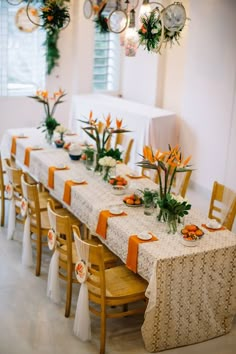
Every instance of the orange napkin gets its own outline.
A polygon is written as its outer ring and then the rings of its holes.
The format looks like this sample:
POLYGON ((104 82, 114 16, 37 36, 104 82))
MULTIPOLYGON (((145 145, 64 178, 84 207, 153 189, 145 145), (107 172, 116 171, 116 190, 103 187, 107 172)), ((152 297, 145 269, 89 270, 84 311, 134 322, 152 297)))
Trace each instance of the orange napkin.
POLYGON ((12 141, 11 150, 11 154, 14 154, 15 156, 16 152, 16 139, 20 139, 29 138, 25 136, 12 136, 12 141))
POLYGON ((30 153, 33 149, 33 151, 42 150, 42 148, 36 148, 28 147, 25 149, 25 153, 24 164, 29 167, 30 161, 30 153))
POLYGON ((146 176, 142 175, 138 176, 127 174, 126 175, 126 176, 132 179, 137 179, 148 178, 146 176))
POLYGON ((135 273, 137 273, 137 266, 138 252, 139 244, 142 243, 156 241, 158 241, 158 238, 152 234, 152 238, 148 240, 142 240, 137 237, 137 235, 133 235, 129 237, 128 250, 127 258, 126 263, 127 268, 131 270, 135 273))
POLYGON ((52 188, 53 190, 54 186, 54 172, 56 171, 65 170, 69 170, 69 168, 68 167, 62 168, 58 168, 54 166, 50 166, 52 167, 49 167, 48 172, 48 187, 52 188))
POLYGON ((63 199, 63 201, 69 205, 71 204, 71 187, 74 186, 83 185, 87 185, 87 181, 86 183, 85 181, 81 183, 75 182, 71 180, 67 180, 65 183, 63 199))
POLYGON ((213 232, 224 230, 227 228, 223 226, 220 227, 222 228, 215 229, 207 227, 206 224, 202 224, 202 227, 206 228, 208 231, 213 232))
POLYGON ((118 215, 115 215, 110 213, 109 210, 104 210, 100 212, 97 226, 96 233, 105 239, 106 239, 107 224, 107 220, 109 217, 126 216, 128 215, 124 212, 118 215))

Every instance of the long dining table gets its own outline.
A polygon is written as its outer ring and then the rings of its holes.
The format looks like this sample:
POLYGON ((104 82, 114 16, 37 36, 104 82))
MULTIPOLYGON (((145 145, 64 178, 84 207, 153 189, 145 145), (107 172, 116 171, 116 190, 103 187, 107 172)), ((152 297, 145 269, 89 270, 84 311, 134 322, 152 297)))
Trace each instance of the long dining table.
MULTIPOLYGON (((96 233, 99 216, 102 210, 109 210, 114 207, 122 209, 126 215, 107 218, 107 225, 106 238, 100 239, 108 247, 125 263, 127 258, 129 239, 131 235, 136 235, 142 232, 150 232, 158 237, 157 241, 140 243, 138 247, 137 268, 137 273, 149 282, 146 294, 149 301, 141 330, 146 349, 150 352, 156 352, 171 348, 197 343, 228 333, 232 326, 233 318, 236 312, 236 235, 226 229, 213 232, 204 229, 204 235, 195 247, 187 247, 183 244, 179 225, 177 234, 168 234, 165 223, 157 222, 157 210, 151 215, 145 215, 143 207, 129 207, 123 203, 123 195, 114 195, 111 185, 103 181, 101 177, 88 170, 82 161, 72 161, 66 150, 47 145, 39 130, 31 128, 9 130, 5 132, 1 145, 2 158, 10 155, 13 140, 24 132, 24 139, 16 138, 15 153, 16 162, 46 187, 48 187, 49 168, 53 166, 64 165, 67 169, 54 170, 54 188, 49 188, 51 194, 60 201, 90 229, 92 233, 96 233), (72 186, 70 204, 63 201, 66 180, 85 180, 86 184, 72 186), (41 150, 31 150, 28 166, 24 165, 27 147, 41 146, 41 150)), ((117 174, 124 176, 129 181, 126 195, 145 188, 154 189, 158 187, 148 178, 131 178, 131 169, 123 164, 117 164, 117 174)), ((193 207, 190 212, 185 218, 184 222, 196 224, 200 227, 206 221, 207 217, 193 207)), ((79 136, 66 136, 67 141, 74 141, 79 140, 79 136)))

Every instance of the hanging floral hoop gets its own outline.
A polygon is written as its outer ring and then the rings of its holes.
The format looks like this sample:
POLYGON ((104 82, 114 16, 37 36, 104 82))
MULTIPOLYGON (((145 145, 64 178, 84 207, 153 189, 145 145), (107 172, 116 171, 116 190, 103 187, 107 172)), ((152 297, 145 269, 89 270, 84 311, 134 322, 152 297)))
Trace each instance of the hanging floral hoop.
POLYGON ((139 36, 139 41, 140 45, 143 45, 148 51, 159 52, 163 42, 164 38, 164 25, 162 20, 161 19, 161 13, 157 7, 156 9, 152 10, 150 14, 146 14, 142 17, 141 18, 141 23, 142 23, 141 27, 138 32, 139 36))

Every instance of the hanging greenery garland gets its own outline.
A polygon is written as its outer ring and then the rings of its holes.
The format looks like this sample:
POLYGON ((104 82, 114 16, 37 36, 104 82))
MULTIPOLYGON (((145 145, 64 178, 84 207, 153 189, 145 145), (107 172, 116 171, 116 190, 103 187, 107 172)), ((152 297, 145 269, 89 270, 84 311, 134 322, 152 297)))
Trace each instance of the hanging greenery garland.
POLYGON ((99 14, 99 15, 94 18, 94 22, 95 22, 96 29, 98 29, 100 33, 105 33, 109 32, 108 23, 108 19, 104 16, 99 14))

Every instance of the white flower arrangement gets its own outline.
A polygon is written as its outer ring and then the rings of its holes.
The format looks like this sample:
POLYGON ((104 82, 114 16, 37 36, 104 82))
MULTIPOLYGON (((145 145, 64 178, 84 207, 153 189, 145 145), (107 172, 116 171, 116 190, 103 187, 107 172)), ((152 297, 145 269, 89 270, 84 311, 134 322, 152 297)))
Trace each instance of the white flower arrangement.
POLYGON ((109 156, 105 156, 105 157, 99 159, 99 165, 107 167, 115 167, 116 165, 116 160, 113 158, 109 156))
POLYGON ((55 132, 59 133, 60 134, 64 134, 67 130, 67 128, 66 128, 62 125, 60 125, 56 127, 55 132))
POLYGON ((188 204, 188 200, 185 198, 184 198, 180 195, 171 194, 172 199, 176 200, 178 203, 182 204, 183 202, 187 202, 188 204))

